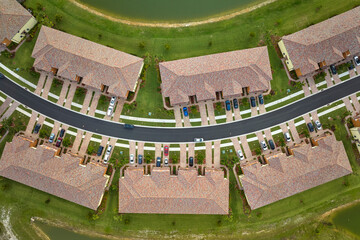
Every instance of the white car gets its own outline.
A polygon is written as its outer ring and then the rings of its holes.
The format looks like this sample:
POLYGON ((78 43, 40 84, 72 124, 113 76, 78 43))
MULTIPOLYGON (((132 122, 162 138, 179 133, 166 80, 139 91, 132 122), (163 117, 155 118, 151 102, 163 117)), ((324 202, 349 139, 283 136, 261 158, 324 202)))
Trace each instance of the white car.
POLYGON ((165 158, 164 161, 164 165, 167 166, 168 166, 168 162, 169 164, 168 159, 169 158, 165 158))
POLYGON ((360 64, 360 60, 358 56, 354 56, 354 61, 357 66, 359 66, 360 64))
POLYGON ((322 126, 320 122, 317 120, 316 119, 315 123, 317 130, 321 130, 322 126))
POLYGON ((134 154, 130 154, 130 164, 134 164, 134 154))
POLYGON ((114 106, 116 102, 116 97, 112 97, 110 101, 110 106, 114 107, 114 106))
POLYGON ((291 138, 289 132, 286 132, 284 135, 287 142, 290 142, 291 140, 291 138))
POLYGON ((107 113, 108 116, 111 116, 113 112, 113 107, 111 106, 109 106, 107 113))
POLYGON ((244 156, 241 150, 237 150, 239 151, 237 152, 240 159, 241 160, 245 159, 244 158, 244 156))
POLYGON ((261 145, 264 151, 266 151, 268 149, 267 145, 265 141, 261 141, 261 145))
POLYGON ((112 147, 113 146, 109 145, 106 151, 104 158, 104 163, 107 164, 109 160, 110 155, 112 148, 112 147))
POLYGON ((203 138, 196 138, 195 137, 194 142, 203 142, 204 141, 203 138))

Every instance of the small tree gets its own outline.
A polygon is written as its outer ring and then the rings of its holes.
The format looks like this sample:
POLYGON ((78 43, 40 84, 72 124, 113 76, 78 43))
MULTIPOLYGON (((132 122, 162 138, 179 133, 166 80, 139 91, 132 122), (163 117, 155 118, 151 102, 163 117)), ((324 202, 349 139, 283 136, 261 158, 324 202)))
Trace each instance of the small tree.
POLYGON ((179 160, 177 155, 174 155, 172 158, 172 162, 173 164, 177 164, 179 160))
POLYGON ((199 112, 197 110, 197 107, 194 105, 190 107, 191 112, 195 114, 195 113, 199 112))
POLYGON ((144 49, 145 47, 145 42, 143 41, 139 43, 139 47, 140 49, 144 49))
POLYGON ((167 43, 164 45, 166 50, 169 50, 171 48, 170 44, 167 43))
POLYGON ((204 152, 197 152, 196 155, 197 164, 203 164, 205 157, 203 153, 204 152))
POLYGON ((42 128, 39 133, 40 138, 49 138, 50 137, 50 133, 44 129, 42 128))
POLYGON ((217 102, 216 105, 215 109, 219 112, 222 110, 222 106, 221 102, 217 102))
POLYGON ((90 144, 88 147, 87 152, 90 156, 91 155, 95 152, 95 147, 94 146, 90 144))
POLYGON ((71 142, 69 138, 65 138, 62 143, 64 147, 69 147, 71 144, 71 142))
POLYGON ((76 90, 75 95, 79 97, 82 96, 86 93, 86 90, 84 88, 78 87, 76 90))
POLYGON ((63 17, 62 15, 58 14, 56 14, 55 17, 55 21, 56 23, 60 23, 62 21, 63 17))
POLYGON ((285 147, 286 146, 284 138, 280 138, 279 143, 279 144, 281 147, 285 147))
POLYGON ((151 157, 148 153, 146 156, 145 154, 145 161, 147 164, 151 163, 151 157))
POLYGON ((256 156, 257 155, 261 155, 261 149, 259 147, 255 149, 256 156))

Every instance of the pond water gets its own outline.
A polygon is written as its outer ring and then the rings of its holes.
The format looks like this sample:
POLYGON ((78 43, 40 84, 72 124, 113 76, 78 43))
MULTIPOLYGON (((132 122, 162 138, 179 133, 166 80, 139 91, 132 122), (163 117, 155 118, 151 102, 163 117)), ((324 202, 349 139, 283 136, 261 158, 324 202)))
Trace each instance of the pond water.
POLYGON ((347 230, 353 234, 360 237, 360 203, 359 202, 358 204, 348 207, 338 211, 338 212, 334 214, 334 216, 332 220, 334 224, 338 227, 343 228, 347 230))
POLYGON ((92 237, 85 235, 80 234, 61 228, 49 225, 44 223, 38 222, 36 222, 36 225, 52 240, 65 240, 63 239, 70 240, 108 240, 104 238, 92 237))
POLYGON ((254 2, 261 2, 261 0, 100 0, 77 0, 86 5, 97 9, 101 12, 122 17, 122 18, 152 21, 165 21, 172 22, 177 21, 182 22, 190 20, 207 18, 214 15, 218 15, 225 12, 232 12, 254 2))

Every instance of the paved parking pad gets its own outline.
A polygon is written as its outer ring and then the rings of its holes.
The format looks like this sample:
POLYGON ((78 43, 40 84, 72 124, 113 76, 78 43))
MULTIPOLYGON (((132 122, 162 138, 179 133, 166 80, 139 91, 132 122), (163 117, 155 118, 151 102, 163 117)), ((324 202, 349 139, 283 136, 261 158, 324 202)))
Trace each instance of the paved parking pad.
POLYGON ((318 92, 318 89, 317 88, 314 80, 313 77, 308 77, 307 80, 309 84, 311 90, 313 94, 318 92))
POLYGON ((257 107, 251 107, 251 116, 255 116, 258 115, 257 107))
POLYGON ((202 126, 203 125, 208 125, 207 114, 206 105, 205 107, 205 102, 200 102, 198 103, 201 119, 202 126))
POLYGON ((304 93, 305 96, 307 96, 311 95, 309 88, 306 82, 307 81, 304 81, 304 85, 302 86, 304 93))
POLYGON ((76 83, 72 83, 71 82, 70 87, 68 94, 66 98, 66 102, 64 106, 67 108, 71 108, 71 104, 74 97, 77 86, 77 84, 76 83))
POLYGON ((157 157, 161 157, 162 156, 161 151, 161 144, 160 143, 156 143, 155 146, 155 162, 157 157))
POLYGON ((232 110, 228 111, 226 111, 226 122, 232 122, 233 121, 232 110))
POLYGON ((14 101, 13 102, 11 105, 5 112, 0 119, 0 122, 7 118, 9 118, 20 104, 18 102, 14 101))
POLYGON ((174 106, 174 114, 176 123, 176 127, 181 127, 183 126, 182 121, 180 106, 174 106))
POLYGON ((319 120, 319 119, 318 115, 316 111, 312 111, 314 112, 311 112, 311 116, 313 121, 315 121, 319 120))
POLYGON ((359 112, 360 110, 360 105, 358 100, 356 94, 354 94, 350 96, 350 98, 352 102, 352 104, 353 104, 356 111, 359 112))
POLYGON ((81 145, 79 152, 80 155, 83 155, 87 153, 88 146, 90 142, 91 138, 93 134, 89 132, 86 132, 85 136, 81 145))
POLYGON ((140 155, 144 156, 144 142, 137 142, 138 147, 137 151, 138 149, 138 155, 140 155))
POLYGON ((93 92, 94 91, 90 91, 89 88, 86 93, 84 101, 82 105, 82 109, 80 111, 81 113, 86 114, 88 110, 88 106, 89 107, 93 92))
POLYGON ((354 111, 354 109, 348 97, 343 98, 342 100, 344 103, 347 109, 348 110, 352 112, 354 111))
POLYGON ((38 112, 32 111, 32 113, 29 121, 25 132, 27 136, 28 135, 31 135, 36 121, 37 120, 38 112))
POLYGON ((295 143, 300 143, 301 141, 301 140, 298 133, 295 125, 294 120, 289 121, 288 123, 292 137, 293 137, 295 143))
POLYGON ((76 154, 77 152, 78 154, 80 144, 83 137, 83 133, 84 133, 83 131, 78 129, 76 137, 73 143, 73 145, 71 151, 72 152, 76 154))
MULTIPOLYGON (((220 163, 221 165, 220 161, 221 157, 220 156, 220 146, 221 140, 220 142, 219 140, 214 142, 214 167, 216 168, 220 168, 220 163)), ((206 166, 210 168, 211 167, 210 163, 207 162, 206 166)))
POLYGON ((67 94, 70 83, 67 81, 66 80, 63 84, 59 97, 58 102, 57 100, 57 104, 62 106, 65 100, 66 94, 67 94))
POLYGON ((93 116, 94 116, 98 103, 101 93, 97 91, 95 91, 94 95, 91 102, 90 108, 88 114, 88 115, 93 116))
POLYGON ((121 98, 117 100, 117 104, 115 110, 112 120, 117 122, 121 120, 120 119, 121 114, 125 101, 125 100, 121 98))
POLYGON ((189 143, 188 146, 188 157, 193 157, 195 160, 195 143, 189 143))
POLYGON ((240 136, 241 145, 242 145, 244 152, 244 153, 248 159, 251 158, 252 158, 252 153, 250 148, 248 144, 246 136, 244 135, 245 136, 240 136))
POLYGON ((13 100, 9 97, 7 97, 4 102, 0 107, 0 117, 10 105, 10 104, 12 101, 13 100))
POLYGON ((336 84, 340 83, 341 81, 341 79, 340 79, 338 74, 336 74, 332 76, 335 83, 336 84))
POLYGON ((60 123, 56 121, 55 120, 54 125, 52 132, 53 133, 54 133, 56 137, 58 132, 59 131, 60 125, 60 123))
POLYGON ((259 106, 259 110, 260 114, 264 114, 266 112, 265 105, 266 104, 260 104, 259 106))
POLYGON ((52 73, 51 75, 49 74, 46 81, 43 91, 41 96, 46 99, 48 98, 48 95, 53 81, 53 77, 52 73))
POLYGON ((268 129, 264 130, 264 131, 267 141, 272 140, 274 141, 272 137, 272 135, 270 129, 268 129))
POLYGON ((212 156, 213 158, 212 154, 213 156, 212 151, 212 142, 207 142, 205 143, 206 149, 205 156, 206 166, 212 166, 212 156))
POLYGON ((187 158, 186 153, 186 144, 180 144, 180 167, 182 168, 186 168, 187 163, 186 162, 187 158))
POLYGON ((209 119, 210 125, 215 125, 216 123, 215 115, 213 106, 213 102, 211 101, 206 101, 206 103, 209 119))
POLYGON ((242 119, 241 115, 240 108, 235 109, 234 107, 234 114, 235 120, 239 120, 242 119))
POLYGON ((38 82, 37 85, 37 86, 34 92, 35 94, 40 95, 41 93, 42 88, 43 90, 44 83, 46 79, 47 75, 46 73, 40 73, 40 77, 38 82))
POLYGON ((349 70, 349 74, 350 78, 357 76, 356 75, 355 71, 356 70, 353 69, 349 70))
POLYGON ((326 83, 327 83, 327 87, 329 87, 333 85, 334 84, 329 73, 327 73, 325 77, 326 83))

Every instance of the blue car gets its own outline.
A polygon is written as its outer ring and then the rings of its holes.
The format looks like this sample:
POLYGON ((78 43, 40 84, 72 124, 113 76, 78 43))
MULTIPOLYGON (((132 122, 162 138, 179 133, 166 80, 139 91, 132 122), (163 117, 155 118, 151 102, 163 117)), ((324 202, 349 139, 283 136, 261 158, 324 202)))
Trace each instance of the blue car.
POLYGON ((264 104, 264 99, 262 95, 260 95, 258 96, 259 102, 260 104, 264 104))
POLYGON ((97 156, 101 156, 104 148, 103 146, 99 146, 97 153, 97 156))
POLYGON ((143 156, 139 154, 138 157, 138 164, 142 164, 143 158, 143 156))
POLYGON ((254 107, 256 107, 256 104, 255 97, 250 97, 251 106, 254 107))
POLYGON ((188 117, 188 114, 187 107, 183 107, 183 112, 185 117, 188 117))
POLYGON ((226 106, 226 110, 229 111, 231 110, 231 105, 229 100, 226 100, 225 104, 226 106))
POLYGON ((310 121, 307 125, 310 132, 314 132, 314 128, 312 123, 310 121))
POLYGON ((156 163, 156 167, 161 167, 161 158, 159 157, 157 157, 156 163))

